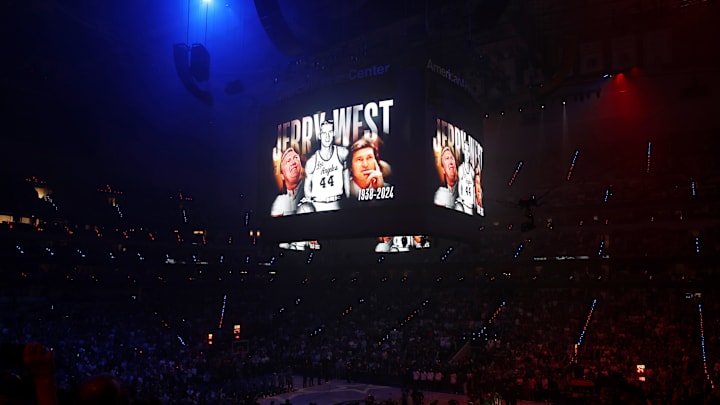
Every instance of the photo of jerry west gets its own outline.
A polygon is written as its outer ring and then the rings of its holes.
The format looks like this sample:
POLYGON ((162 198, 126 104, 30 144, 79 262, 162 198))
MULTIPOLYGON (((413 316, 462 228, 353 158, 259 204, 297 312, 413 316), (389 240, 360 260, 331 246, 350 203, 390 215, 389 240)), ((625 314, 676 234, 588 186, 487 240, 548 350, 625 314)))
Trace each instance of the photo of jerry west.
POLYGON ((350 150, 350 167, 349 186, 347 190, 348 202, 387 199, 394 197, 394 187, 390 184, 386 182, 385 178, 391 174, 391 168, 388 163, 379 159, 376 145, 364 138, 360 138, 351 145, 350 150))
POLYGON ((290 147, 284 151, 281 157, 279 165, 280 176, 283 186, 283 190, 274 200, 271 207, 271 217, 277 217, 315 212, 315 207, 305 195, 305 171, 302 165, 300 156, 294 148, 290 147))
POLYGON ((320 125, 320 148, 306 161, 305 169, 306 181, 304 185, 305 199, 312 204, 314 211, 325 211, 336 210, 340 208, 340 201, 347 192, 348 182, 349 184, 346 162, 348 155, 348 151, 346 147, 333 144, 335 137, 333 121, 327 120, 320 125))
POLYGON ((484 211, 482 195, 482 172, 480 168, 476 166, 475 173, 475 191, 476 213, 479 215, 484 216, 484 211))
POLYGON ((462 143, 462 150, 463 160, 458 169, 458 201, 459 205, 455 207, 463 211, 464 213, 472 215, 475 205, 475 168, 471 158, 469 143, 467 140, 462 143))
POLYGON ((436 191, 434 197, 434 204, 440 206, 457 210, 462 211, 462 207, 458 200, 458 192, 457 188, 458 180, 458 175, 457 164, 453 151, 447 146, 442 148, 440 155, 440 164, 442 172, 443 182, 436 191))
POLYGON ((278 195, 275 199, 271 207, 271 216, 276 217, 296 214, 304 196, 304 171, 299 154, 292 147, 285 150, 282 154, 280 161, 280 175, 283 185, 284 192, 278 195))

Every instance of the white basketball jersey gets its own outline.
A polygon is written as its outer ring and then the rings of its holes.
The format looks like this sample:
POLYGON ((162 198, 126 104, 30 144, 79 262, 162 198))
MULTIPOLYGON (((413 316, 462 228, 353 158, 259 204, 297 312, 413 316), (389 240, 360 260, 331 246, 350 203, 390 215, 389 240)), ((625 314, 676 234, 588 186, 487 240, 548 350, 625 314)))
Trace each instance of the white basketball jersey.
POLYGON ((337 198, 342 195, 344 191, 343 182, 343 164, 339 158, 337 148, 333 146, 331 157, 327 161, 320 156, 320 151, 316 152, 315 167, 311 180, 312 182, 311 187, 313 200, 321 201, 330 201, 337 198))
POLYGON ((460 164, 458 188, 459 199, 465 207, 473 207, 475 202, 474 183, 474 171, 471 165, 466 163, 460 164))

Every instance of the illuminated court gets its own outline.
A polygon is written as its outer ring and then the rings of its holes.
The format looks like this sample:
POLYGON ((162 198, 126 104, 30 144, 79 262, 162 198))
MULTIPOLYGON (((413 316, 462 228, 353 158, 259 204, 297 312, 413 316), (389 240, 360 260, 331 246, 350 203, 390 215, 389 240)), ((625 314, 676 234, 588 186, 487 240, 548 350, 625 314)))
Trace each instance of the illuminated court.
MULTIPOLYGON (((275 396, 264 398, 259 401, 260 405, 281 405, 287 402, 294 405, 306 405, 312 403, 319 405, 330 405, 348 403, 355 403, 364 404, 367 397, 372 396, 376 404, 386 401, 390 401, 401 404, 401 391, 399 387, 395 387, 358 383, 347 383, 342 380, 332 380, 327 383, 305 388, 301 388, 291 392, 275 396)), ((436 392, 422 391, 424 397, 423 404, 428 405, 436 401, 437 405, 446 405, 452 400, 457 401, 458 405, 468 404, 468 397, 464 395, 436 392)), ((295 387, 302 387, 302 379, 296 376, 294 380, 295 387)), ((540 404, 540 402, 518 401, 518 405, 525 405, 540 404)), ((408 403, 412 403, 412 399, 408 398, 408 403)))

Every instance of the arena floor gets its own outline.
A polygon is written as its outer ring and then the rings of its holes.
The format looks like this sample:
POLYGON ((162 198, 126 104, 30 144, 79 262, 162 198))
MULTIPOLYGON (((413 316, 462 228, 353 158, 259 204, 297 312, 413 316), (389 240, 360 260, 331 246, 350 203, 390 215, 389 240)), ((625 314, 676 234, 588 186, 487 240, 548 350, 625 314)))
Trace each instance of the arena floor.
MULTIPOLYGON (((264 398, 260 401, 260 405, 281 405, 289 401, 293 405, 307 405, 311 403, 318 405, 330 405, 356 403, 363 404, 370 394, 374 397, 374 403, 378 404, 383 401, 389 400, 400 403, 401 397, 401 388, 359 383, 347 383, 341 380, 332 380, 327 383, 305 388, 301 388, 291 392, 271 397, 264 398)), ((428 405, 437 400, 437 405, 447 405, 450 400, 455 399, 459 405, 468 405, 468 398, 464 395, 423 391, 424 397, 423 404, 428 405)), ((541 404, 536 402, 518 401, 518 405, 530 405, 541 404)), ((294 382, 296 387, 302 387, 302 381, 296 377, 294 382)))

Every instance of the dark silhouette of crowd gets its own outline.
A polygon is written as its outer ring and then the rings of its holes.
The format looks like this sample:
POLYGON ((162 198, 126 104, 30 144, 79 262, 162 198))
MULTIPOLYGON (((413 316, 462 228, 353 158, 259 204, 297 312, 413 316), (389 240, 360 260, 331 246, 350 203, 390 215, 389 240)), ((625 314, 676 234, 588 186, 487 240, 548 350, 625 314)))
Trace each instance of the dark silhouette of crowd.
MULTIPOLYGON (((58 403, 82 403, 86 385, 102 385, 96 390, 115 393, 117 403, 214 404, 255 403, 261 398, 338 379, 405 387, 410 392, 441 391, 465 394, 474 403, 500 395, 508 404, 520 399, 561 403, 705 403, 717 397, 716 381, 720 362, 717 357, 720 305, 713 286, 695 280, 712 280, 711 270, 701 268, 692 280, 632 275, 637 271, 606 265, 603 279, 576 270, 577 278, 513 279, 518 273, 491 274, 481 270, 457 272, 446 268, 434 272, 379 268, 349 274, 341 268, 271 275, 261 272, 222 278, 200 274, 194 266, 175 268, 176 277, 143 276, 98 265, 90 269, 62 264, 23 263, 24 280, 14 280, 0 301, 0 342, 40 347, 52 354, 52 380, 58 403), (242 327, 236 339, 232 331, 234 323, 242 327), (294 376, 303 384, 294 387, 294 376)), ((0 364, 5 372, 1 394, 40 404, 46 404, 26 386, 43 381, 28 365, 0 364)), ((5 271, 9 281, 16 273, 5 271)))

